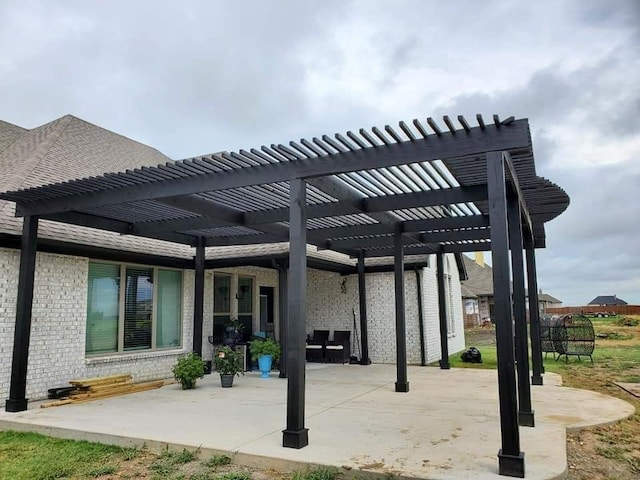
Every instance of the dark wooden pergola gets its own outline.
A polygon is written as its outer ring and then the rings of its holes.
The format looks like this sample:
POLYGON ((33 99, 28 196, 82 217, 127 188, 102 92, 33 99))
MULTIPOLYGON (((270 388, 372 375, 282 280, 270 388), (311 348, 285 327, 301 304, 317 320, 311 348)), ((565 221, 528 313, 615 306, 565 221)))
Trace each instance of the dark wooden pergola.
MULTIPOLYGON (((535 426, 529 384, 542 385, 543 366, 539 342, 535 250, 545 246, 544 223, 563 213, 570 201, 563 189, 536 174, 528 120, 509 118, 502 120, 495 114, 489 123, 478 114, 476 127, 459 115, 456 123, 445 115, 443 127, 431 118, 421 121, 342 134, 203 157, 0 194, 0 198, 16 202, 16 215, 24 217, 10 397, 5 404, 7 412, 27 409, 25 394, 38 221, 44 219, 195 246, 194 352, 202 352, 205 247, 289 242, 288 262, 279 264, 282 301, 289 306, 282 330, 286 332, 287 416, 283 439, 284 447, 302 448, 308 444, 308 431, 305 427, 305 349, 307 244, 340 252, 357 260, 362 330, 363 360, 367 360, 365 266, 375 257, 392 257, 395 271, 397 368, 396 392, 409 392, 406 361, 404 287, 404 267, 407 256, 436 254, 439 296, 444 297, 443 254, 491 250, 493 263, 500 414, 502 444, 498 456, 501 475, 524 476, 524 455, 520 448, 519 425, 535 426), (524 255, 528 286, 533 374, 530 382, 526 320, 524 255)), ((440 298, 441 368, 448 368, 445 301, 440 298)))

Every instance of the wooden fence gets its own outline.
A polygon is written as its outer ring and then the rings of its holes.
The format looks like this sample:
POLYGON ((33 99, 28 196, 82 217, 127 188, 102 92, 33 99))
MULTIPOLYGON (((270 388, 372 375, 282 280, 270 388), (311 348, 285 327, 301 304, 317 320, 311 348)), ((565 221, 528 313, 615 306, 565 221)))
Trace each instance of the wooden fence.
POLYGON ((613 313, 619 315, 640 315, 640 305, 632 305, 598 306, 589 305, 589 306, 566 307, 548 308, 546 309, 545 313, 550 314, 572 314, 576 313, 593 314, 601 312, 613 313))

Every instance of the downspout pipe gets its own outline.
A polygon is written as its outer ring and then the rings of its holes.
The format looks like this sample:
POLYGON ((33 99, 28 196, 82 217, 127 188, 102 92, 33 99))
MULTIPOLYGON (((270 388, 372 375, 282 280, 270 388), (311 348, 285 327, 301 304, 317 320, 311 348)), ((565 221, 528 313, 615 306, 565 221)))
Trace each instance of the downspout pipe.
POLYGON ((421 362, 421 366, 426 366, 426 351, 425 347, 424 324, 423 308, 422 293, 422 285, 420 271, 417 267, 414 269, 416 280, 418 311, 419 328, 420 342, 421 362))

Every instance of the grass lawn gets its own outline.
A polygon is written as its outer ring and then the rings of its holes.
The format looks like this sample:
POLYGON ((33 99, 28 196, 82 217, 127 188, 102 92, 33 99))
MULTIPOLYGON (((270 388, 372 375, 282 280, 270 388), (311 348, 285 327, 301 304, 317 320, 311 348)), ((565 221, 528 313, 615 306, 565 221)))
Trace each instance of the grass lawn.
POLYGON ((110 480, 292 480, 335 480, 341 476, 337 469, 329 468, 319 468, 287 474, 272 469, 262 470, 232 464, 229 456, 217 455, 207 458, 200 458, 200 451, 184 451, 166 450, 160 456, 150 453, 144 449, 127 449, 82 441, 63 440, 32 433, 0 431, 0 480, 85 480, 89 479, 110 480))
MULTIPOLYGON (((544 361, 545 372, 559 373, 563 378, 563 384, 572 387, 587 389, 611 395, 625 400, 636 408, 636 413, 628 419, 609 426, 591 428, 569 433, 567 443, 569 466, 569 478, 573 480, 590 480, 605 479, 628 480, 640 478, 640 400, 617 386, 612 382, 640 382, 640 325, 627 325, 619 317, 592 318, 596 335, 596 345, 593 356, 593 364, 587 359, 570 356, 567 363, 564 357, 556 362, 550 353, 544 361)), ((462 363, 459 353, 450 357, 451 366, 465 368, 496 368, 495 330, 478 327, 465 331, 467 347, 475 346, 482 352, 483 364, 462 363)), ((639 321, 640 316, 625 316, 639 321)))

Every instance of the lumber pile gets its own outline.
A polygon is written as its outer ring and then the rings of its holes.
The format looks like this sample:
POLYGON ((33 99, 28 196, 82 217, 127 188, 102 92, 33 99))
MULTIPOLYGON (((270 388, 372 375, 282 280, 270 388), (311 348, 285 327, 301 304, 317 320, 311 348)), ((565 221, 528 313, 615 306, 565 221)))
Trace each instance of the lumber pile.
POLYGON ((158 388, 164 385, 164 381, 162 380, 140 383, 134 383, 130 374, 122 374, 102 377, 74 380, 69 382, 74 388, 67 396, 55 401, 41 404, 41 408, 45 408, 62 405, 86 402, 98 399, 123 395, 158 388))

